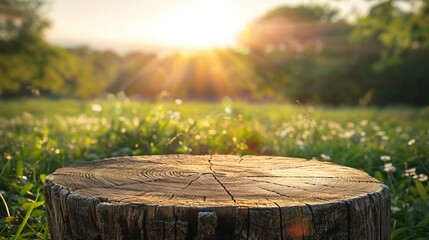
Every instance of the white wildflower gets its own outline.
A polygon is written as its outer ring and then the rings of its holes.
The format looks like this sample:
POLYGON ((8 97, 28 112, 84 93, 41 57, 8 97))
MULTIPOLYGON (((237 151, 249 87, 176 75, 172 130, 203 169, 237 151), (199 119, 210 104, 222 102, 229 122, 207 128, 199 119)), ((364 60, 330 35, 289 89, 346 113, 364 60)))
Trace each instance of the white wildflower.
POLYGON ((380 157, 380 160, 384 162, 390 161, 391 159, 391 157, 386 155, 384 155, 380 157))
POLYGON ((408 145, 410 146, 415 144, 415 139, 412 139, 408 141, 408 145))
POLYGON ((395 213, 400 211, 402 210, 398 207, 396 207, 392 206, 391 209, 392 212, 395 213))
POLYGON ((425 174, 419 174, 418 176, 418 180, 421 182, 426 182, 428 180, 428 176, 425 174))
POLYGON ((387 134, 383 131, 378 131, 376 134, 381 137, 386 135, 387 134))
POLYGON ((392 163, 386 163, 384 166, 384 171, 388 173, 392 173, 396 171, 396 167, 394 167, 392 163))
POLYGON ((331 157, 329 155, 325 154, 321 154, 320 156, 322 160, 326 160, 327 161, 331 160, 331 157))
POLYGON ((175 112, 172 112, 170 116, 170 120, 174 120, 172 121, 179 120, 181 117, 181 113, 179 112, 173 111, 175 112))
POLYGON ((416 175, 416 168, 410 168, 412 169, 407 169, 406 168, 405 173, 404 175, 408 177, 412 177, 416 175))
POLYGON ((368 124, 368 120, 362 120, 358 123, 362 126, 366 126, 368 124))
POLYGON ((7 152, 4 153, 4 158, 7 160, 12 160, 13 158, 12 154, 7 152))
POLYGON ((93 104, 91 108, 93 110, 91 111, 97 112, 101 112, 102 110, 102 106, 98 104, 93 104))

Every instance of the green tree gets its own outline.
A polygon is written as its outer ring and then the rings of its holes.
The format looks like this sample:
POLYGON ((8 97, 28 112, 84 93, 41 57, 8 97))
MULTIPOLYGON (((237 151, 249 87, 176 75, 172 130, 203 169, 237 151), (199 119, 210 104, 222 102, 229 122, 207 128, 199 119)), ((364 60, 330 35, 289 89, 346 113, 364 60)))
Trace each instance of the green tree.
POLYGON ((356 104, 364 91, 360 86, 359 77, 361 70, 356 67, 356 63, 359 56, 357 49, 348 39, 352 27, 343 21, 335 19, 337 11, 321 6, 305 6, 291 7, 285 6, 269 12, 249 25, 242 35, 242 43, 250 49, 249 57, 253 60, 253 67, 265 80, 263 87, 268 91, 272 91, 272 95, 280 95, 284 98, 293 101, 297 100, 332 104, 356 104))
POLYGON ((0 94, 4 94, 12 96, 25 94, 32 90, 33 93, 58 91, 62 85, 62 79, 58 74, 51 66, 57 62, 59 49, 51 46, 44 40, 43 35, 44 31, 49 27, 49 21, 43 16, 43 9, 45 2, 41 0, 23 1, 25 0, 0 0, 0 94))
POLYGON ((282 7, 269 12, 249 25, 242 35, 242 43, 250 50, 249 57, 252 63, 252 67, 265 81, 260 87, 272 92, 272 95, 280 95, 287 100, 328 104, 375 104, 379 105, 396 104, 424 105, 429 103, 429 98, 425 89, 429 88, 427 64, 429 60, 429 49, 427 45, 428 15, 427 1, 417 1, 418 10, 411 8, 407 11, 389 1, 374 7, 365 18, 359 19, 355 26, 336 18, 335 11, 316 6, 282 7), (350 35, 362 41, 351 41, 350 35), (398 7, 400 12, 394 13, 398 7))
POLYGON ((378 0, 370 10, 368 14, 357 21, 353 34, 354 38, 359 40, 366 39, 372 39, 378 41, 383 47, 380 53, 380 59, 374 66, 375 70, 379 71, 388 66, 401 64, 403 53, 408 51, 429 49, 429 0, 416 0, 412 1, 400 0, 378 0))
MULTIPOLYGON (((372 70, 364 83, 367 89, 371 89, 374 93, 374 101, 379 104, 403 104, 424 105, 429 103, 429 98, 426 91, 429 87, 429 83, 427 80, 428 70, 426 66, 429 59, 429 1, 425 0, 404 1, 400 0, 378 0, 372 7, 367 15, 357 20, 352 35, 353 39, 358 40, 360 46, 365 46, 378 56, 367 58, 368 69, 372 70)), ((368 52, 367 56, 372 55, 368 52)))
POLYGON ((43 16, 43 8, 46 2, 42 0, 34 0, 30 1, 24 0, 0 0, 0 53, 10 52, 31 51, 31 44, 43 42, 43 32, 50 26, 50 22, 43 16))
POLYGON ((79 73, 77 77, 77 87, 74 92, 72 96, 83 98, 88 98, 98 96, 106 92, 109 88, 116 80, 118 78, 119 70, 120 60, 119 56, 115 53, 110 51, 93 51, 78 56, 80 65, 78 69, 79 73))

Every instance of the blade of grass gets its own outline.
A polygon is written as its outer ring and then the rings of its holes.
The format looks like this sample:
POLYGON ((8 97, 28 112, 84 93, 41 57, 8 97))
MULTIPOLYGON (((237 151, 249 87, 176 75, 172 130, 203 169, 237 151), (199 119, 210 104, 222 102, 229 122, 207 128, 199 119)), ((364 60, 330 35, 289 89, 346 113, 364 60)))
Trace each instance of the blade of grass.
POLYGON ((27 223, 28 220, 32 213, 33 209, 38 207, 41 206, 41 202, 37 202, 39 195, 39 193, 38 193, 34 202, 32 203, 25 216, 17 231, 13 240, 19 239, 21 235, 21 233, 27 223))
POLYGON ((425 188, 421 182, 419 181, 414 181, 415 183, 416 188, 418 193, 423 200, 427 200, 428 197, 427 192, 425 188))
POLYGON ((10 213, 6 202, 2 194, 1 193, 0 191, 0 197, 2 200, 4 204, 8 217, 6 218, 10 219, 11 215, 10 217, 10 213))
POLYGON ((3 167, 1 173, 0 171, 0 175, 1 177, 9 166, 11 161, 6 161, 6 163, 3 167))
POLYGON ((49 232, 49 228, 48 223, 45 223, 44 227, 43 228, 39 233, 42 237, 42 239, 48 239, 48 237, 47 237, 49 232), (43 231, 43 235, 42 233, 43 231))
POLYGON ((321 139, 321 138, 317 130, 315 123, 308 112, 306 111, 305 110, 301 104, 299 100, 296 100, 296 101, 299 105, 303 111, 304 113, 305 118, 309 121, 312 126, 313 129, 316 135, 318 141, 322 140, 321 139))

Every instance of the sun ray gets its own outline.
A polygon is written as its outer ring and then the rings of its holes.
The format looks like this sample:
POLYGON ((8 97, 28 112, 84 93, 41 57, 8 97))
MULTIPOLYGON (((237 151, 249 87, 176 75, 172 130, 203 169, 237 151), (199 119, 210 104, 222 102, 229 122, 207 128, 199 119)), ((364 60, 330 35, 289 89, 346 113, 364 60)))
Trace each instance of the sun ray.
POLYGON ((212 52, 211 56, 210 56, 214 66, 217 67, 213 70, 215 71, 215 75, 213 81, 215 85, 217 91, 217 95, 220 96, 225 95, 229 95, 233 94, 234 90, 232 83, 233 80, 231 75, 227 67, 226 68, 225 62, 219 59, 221 57, 218 53, 214 52, 212 52))
POLYGON ((175 90, 180 88, 181 84, 183 84, 186 71, 188 67, 188 61, 181 56, 179 55, 174 61, 168 75, 167 75, 163 86, 163 90, 172 91, 170 90, 175 90))

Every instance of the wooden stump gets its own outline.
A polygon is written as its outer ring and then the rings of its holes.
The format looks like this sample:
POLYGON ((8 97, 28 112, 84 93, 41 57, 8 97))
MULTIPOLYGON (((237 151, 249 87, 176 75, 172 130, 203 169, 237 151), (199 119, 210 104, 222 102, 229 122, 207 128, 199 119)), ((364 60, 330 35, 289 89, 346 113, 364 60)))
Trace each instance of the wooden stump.
POLYGON ((47 177, 45 189, 47 215, 52 239, 266 239, 389 239, 390 201, 388 188, 364 172, 354 169, 320 161, 278 157, 256 156, 221 156, 162 155, 112 158, 99 160, 60 169, 47 177))

